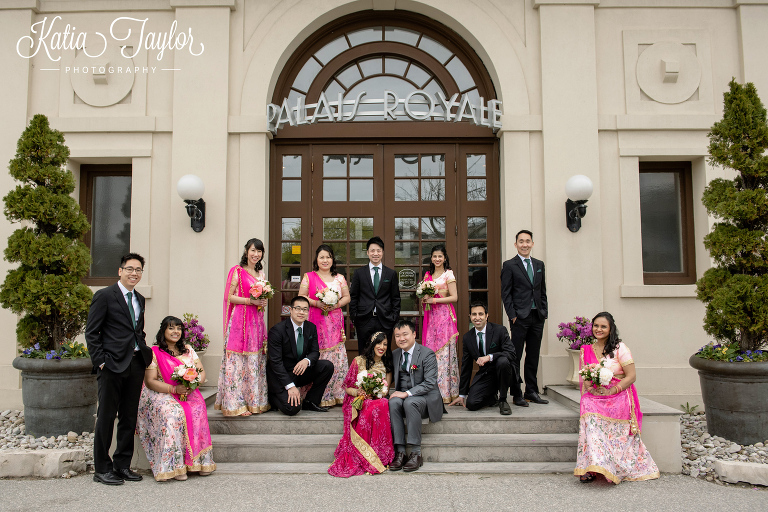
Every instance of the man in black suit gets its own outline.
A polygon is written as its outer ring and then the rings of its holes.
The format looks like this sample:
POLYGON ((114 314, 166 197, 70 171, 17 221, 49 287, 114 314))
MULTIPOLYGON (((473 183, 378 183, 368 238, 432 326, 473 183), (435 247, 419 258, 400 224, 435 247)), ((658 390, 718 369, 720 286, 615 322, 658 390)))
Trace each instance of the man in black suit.
POLYGON ((543 328, 548 312, 544 262, 529 256, 534 244, 531 231, 523 230, 517 233, 515 243, 518 255, 503 263, 501 278, 502 299, 511 327, 511 336, 515 351, 517 367, 519 370, 524 346, 526 354, 524 366, 525 384, 525 394, 521 393, 520 385, 522 381, 519 375, 511 385, 514 405, 528 406, 528 402, 547 404, 547 400, 541 398, 538 393, 537 374, 543 328))
POLYGON ((141 279, 145 262, 143 257, 133 252, 122 257, 118 271, 119 279, 117 283, 96 292, 93 297, 88 316, 85 333, 87 345, 97 378, 98 388, 98 404, 94 443, 95 481, 110 485, 120 485, 127 481, 142 481, 141 475, 129 470, 134 448, 134 435, 137 419, 138 405, 145 371, 153 359, 152 350, 146 345, 144 327, 145 298, 133 289, 141 279), (119 418, 116 439, 117 445, 111 459, 109 453, 116 416, 119 418))
POLYGON ((319 405, 326 387, 333 374, 334 366, 330 361, 319 360, 319 347, 316 326, 307 320, 309 308, 309 301, 304 296, 296 296, 291 301, 291 310, 290 317, 272 327, 268 335, 268 356, 267 369, 268 395, 270 404, 289 416, 296 415, 301 409, 324 412, 328 409, 319 405), (311 383, 312 387, 301 404, 299 388, 311 383))
POLYGON ((368 240, 366 247, 369 260, 369 264, 356 270, 353 275, 350 290, 349 314, 356 328, 359 354, 362 354, 369 343, 371 335, 379 330, 386 333, 389 340, 392 340, 392 329, 400 314, 400 306, 401 302, 398 277, 396 272, 382 264, 384 244, 380 237, 376 236, 368 240))
POLYGON ((517 373, 514 369, 514 348, 505 327, 488 322, 487 306, 482 302, 478 301, 471 304, 470 319, 474 326, 463 338, 463 352, 459 391, 460 396, 449 405, 461 404, 471 411, 498 404, 501 415, 511 415, 511 410, 507 400, 507 392, 512 378, 516 378, 517 373), (479 369, 470 385, 473 366, 473 361, 478 363, 479 369))

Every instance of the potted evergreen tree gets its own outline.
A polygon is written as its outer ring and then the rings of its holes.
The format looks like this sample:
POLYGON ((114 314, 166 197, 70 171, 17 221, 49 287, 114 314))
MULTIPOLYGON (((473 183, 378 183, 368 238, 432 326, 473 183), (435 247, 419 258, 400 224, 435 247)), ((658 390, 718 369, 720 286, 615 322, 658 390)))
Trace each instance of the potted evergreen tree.
POLYGON ((690 363, 699 373, 709 433, 743 444, 751 444, 768 440, 768 346, 768 197, 768 128, 765 109, 752 82, 742 85, 731 80, 729 92, 725 92, 723 119, 714 124, 709 134, 709 163, 737 172, 733 179, 714 179, 706 187, 702 200, 709 214, 719 220, 705 238, 704 243, 715 263, 697 283, 697 297, 707 305, 703 328, 716 339, 690 358, 690 363))
POLYGON ((85 216, 71 195, 75 188, 75 179, 65 167, 69 154, 62 132, 51 129, 47 117, 37 114, 18 140, 15 158, 10 161, 9 170, 12 177, 21 183, 4 197, 4 213, 10 222, 24 224, 10 235, 4 254, 7 261, 19 266, 9 270, 0 288, 0 305, 19 316, 16 333, 18 344, 25 349, 13 362, 13 366, 22 371, 22 395, 25 411, 26 433, 37 436, 49 436, 93 430, 97 399, 95 376, 91 374, 92 365, 85 346, 73 340, 81 333, 86 322, 92 293, 81 281, 88 270, 92 258, 81 239, 90 227, 85 216))

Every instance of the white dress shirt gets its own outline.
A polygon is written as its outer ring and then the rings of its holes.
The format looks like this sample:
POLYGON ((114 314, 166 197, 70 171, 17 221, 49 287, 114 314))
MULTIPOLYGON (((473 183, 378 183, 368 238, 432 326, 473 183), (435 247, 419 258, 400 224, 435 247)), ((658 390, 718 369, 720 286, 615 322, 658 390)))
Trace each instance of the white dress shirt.
MULTIPOLYGON (((135 316, 134 321, 137 322, 140 315, 141 309, 140 304, 136 295, 135 290, 129 290, 123 285, 121 281, 118 281, 118 285, 120 289, 126 304, 128 304, 128 300, 127 293, 132 292, 131 300, 133 307, 135 316)), ((134 349, 134 351, 138 351, 139 349, 137 345, 134 349)))
MULTIPOLYGON (((290 318, 291 323, 293 327, 294 333, 294 339, 297 340, 298 338, 298 328, 301 327, 303 328, 303 324, 299 325, 298 325, 294 322, 292 318, 290 318)), ((292 382, 285 386, 286 391, 287 390, 295 386, 296 385, 292 382)), ((303 359, 308 361, 308 368, 311 364, 311 361, 306 357, 303 359)), ((302 334, 303 336, 303 332, 302 330, 302 334)), ((306 337, 305 340, 306 342, 306 337)))

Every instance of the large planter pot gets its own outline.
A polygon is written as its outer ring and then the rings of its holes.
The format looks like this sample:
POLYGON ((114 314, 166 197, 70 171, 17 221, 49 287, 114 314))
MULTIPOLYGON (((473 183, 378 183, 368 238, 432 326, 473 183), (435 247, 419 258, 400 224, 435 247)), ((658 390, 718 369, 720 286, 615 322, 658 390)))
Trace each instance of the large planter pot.
POLYGON ((35 359, 16 357, 13 362, 13 367, 22 371, 22 396, 24 407, 24 416, 27 434, 35 436, 57 436, 73 431, 78 433, 94 431, 97 399, 96 375, 92 374, 92 361, 88 358, 56 361, 56 360, 35 359))
POLYGON ((566 380, 571 384, 578 388, 579 386, 579 378, 580 354, 580 350, 575 350, 568 348, 566 350, 570 357, 571 361, 571 365, 569 375, 566 380))
POLYGON ((689 360, 689 365, 698 370, 707 423, 708 432, 743 445, 748 445, 768 440, 768 362, 734 363, 708 360, 692 355, 689 360))

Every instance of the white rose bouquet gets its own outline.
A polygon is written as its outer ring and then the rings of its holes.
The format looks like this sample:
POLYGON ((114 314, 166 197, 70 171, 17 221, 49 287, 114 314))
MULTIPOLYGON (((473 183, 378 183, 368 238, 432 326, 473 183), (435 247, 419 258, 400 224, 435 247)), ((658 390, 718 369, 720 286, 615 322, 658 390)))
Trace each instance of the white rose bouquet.
POLYGON ((589 364, 582 367, 579 373, 583 380, 592 382, 596 386, 608 386, 610 383, 614 375, 613 371, 609 368, 605 368, 605 358, 598 363, 589 364))
MULTIPOLYGON (((328 286, 328 287, 315 293, 317 298, 317 299, 321 301, 324 305, 329 306, 335 306, 339 301, 341 297, 341 291, 337 289, 333 286, 328 286)), ((325 309, 323 309, 323 315, 327 316, 329 312, 325 309)))
POLYGON ((362 409, 365 399, 378 399, 384 397, 388 391, 388 387, 386 381, 383 376, 364 370, 358 373, 355 384, 363 391, 352 402, 353 407, 359 411, 362 409))
MULTIPOLYGON (((416 288, 416 295, 420 300, 426 297, 433 297, 436 295, 437 291, 434 281, 428 280, 419 282, 416 288)), ((424 310, 431 310, 431 306, 427 303, 428 304, 424 304, 424 310)))

